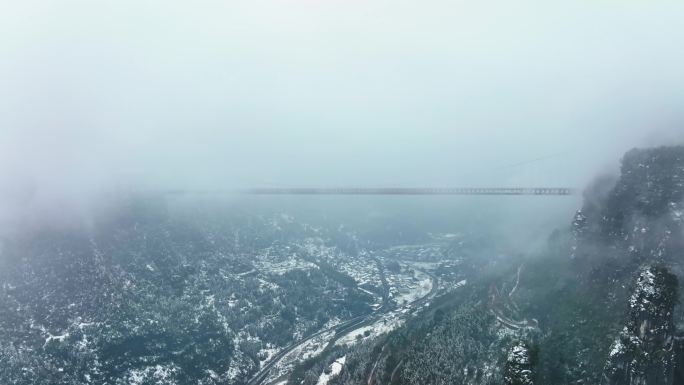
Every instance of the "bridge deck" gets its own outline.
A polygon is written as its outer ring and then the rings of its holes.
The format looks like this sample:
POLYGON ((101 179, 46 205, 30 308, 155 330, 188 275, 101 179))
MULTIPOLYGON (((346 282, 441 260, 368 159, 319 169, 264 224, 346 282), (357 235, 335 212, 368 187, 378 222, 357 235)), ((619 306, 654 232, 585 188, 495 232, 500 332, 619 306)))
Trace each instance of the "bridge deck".
POLYGON ((511 188, 500 188, 497 187, 493 188, 259 188, 244 190, 242 192, 247 194, 258 195, 559 195, 564 196, 577 194, 576 190, 572 188, 560 187, 511 188))

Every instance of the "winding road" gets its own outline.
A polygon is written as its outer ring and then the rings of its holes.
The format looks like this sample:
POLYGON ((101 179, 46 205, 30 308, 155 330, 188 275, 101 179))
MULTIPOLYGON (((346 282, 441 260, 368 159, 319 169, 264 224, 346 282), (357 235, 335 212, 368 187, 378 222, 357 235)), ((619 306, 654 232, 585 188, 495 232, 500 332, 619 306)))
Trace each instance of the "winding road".
MULTIPOLYGON (((247 385, 263 385, 268 378, 271 371, 283 358, 296 349, 313 339, 325 333, 334 332, 334 336, 328 343, 325 350, 330 349, 335 343, 340 338, 354 330, 366 326, 375 322, 394 309, 390 307, 389 296, 389 289, 384 274, 384 269, 380 269, 384 289, 382 305, 377 309, 371 313, 353 318, 330 328, 324 329, 309 335, 291 344, 284 348, 269 360, 247 383, 247 385)), ((412 308, 416 308, 421 306, 435 296, 438 286, 438 280, 435 276, 424 270, 419 270, 432 278, 432 286, 430 291, 424 296, 415 300, 408 305, 412 308)), ((376 260, 379 266, 381 266, 380 261, 376 260)))
MULTIPOLYGON (((437 277, 430 273, 424 270, 414 268, 415 270, 419 270, 424 273, 430 277, 432 281, 432 285, 431 289, 429 293, 422 297, 417 299, 409 304, 410 307, 415 309, 423 305, 433 298, 434 298, 437 292, 439 282, 437 277)), ((376 376, 376 369, 379 362, 382 357, 385 353, 387 345, 387 342, 382 348, 380 353, 377 357, 370 372, 366 381, 367 385, 371 385, 375 384, 376 376)), ((393 379, 397 371, 403 362, 403 358, 397 365, 392 372, 391 376, 393 379)))

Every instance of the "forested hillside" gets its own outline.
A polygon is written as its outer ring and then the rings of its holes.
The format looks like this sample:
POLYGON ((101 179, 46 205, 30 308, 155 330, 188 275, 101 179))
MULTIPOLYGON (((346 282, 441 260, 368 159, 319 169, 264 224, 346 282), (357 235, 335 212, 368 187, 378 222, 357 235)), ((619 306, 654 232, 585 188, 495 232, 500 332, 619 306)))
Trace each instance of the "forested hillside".
POLYGON ((623 157, 620 177, 615 179, 603 177, 586 189, 583 207, 568 222, 568 227, 550 233, 546 249, 540 252, 487 265, 470 279, 467 286, 438 298, 429 308, 406 325, 375 344, 347 354, 347 365, 331 384, 533 384, 677 384, 684 378, 679 333, 684 325, 684 313, 678 304, 682 294, 684 248, 684 146, 632 150, 623 157))

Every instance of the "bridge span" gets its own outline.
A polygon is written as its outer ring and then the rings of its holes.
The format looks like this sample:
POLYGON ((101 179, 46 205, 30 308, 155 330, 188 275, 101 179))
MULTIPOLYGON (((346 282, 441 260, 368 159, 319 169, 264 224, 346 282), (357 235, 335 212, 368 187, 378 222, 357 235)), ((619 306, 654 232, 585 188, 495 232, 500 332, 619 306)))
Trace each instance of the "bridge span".
POLYGON ((422 187, 414 188, 410 188, 388 187, 389 188, 257 188, 241 190, 242 193, 253 195, 549 195, 566 196, 578 194, 578 190, 573 188, 561 187, 496 187, 474 188, 469 187, 443 188, 426 188, 422 187))

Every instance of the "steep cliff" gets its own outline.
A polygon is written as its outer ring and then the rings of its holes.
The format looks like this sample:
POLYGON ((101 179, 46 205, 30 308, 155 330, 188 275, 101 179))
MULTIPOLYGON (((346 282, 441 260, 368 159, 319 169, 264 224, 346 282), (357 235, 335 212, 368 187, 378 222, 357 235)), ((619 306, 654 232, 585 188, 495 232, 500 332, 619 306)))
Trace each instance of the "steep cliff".
POLYGON ((673 312, 677 296, 677 278, 662 266, 645 266, 639 271, 634 290, 629 300, 629 310, 627 323, 611 347, 608 360, 604 370, 602 384, 609 385, 674 385, 674 371, 677 360, 677 352, 675 348, 673 312))
POLYGON ((522 310, 539 320, 545 336, 540 342, 539 383, 665 384, 677 384, 679 365, 672 364, 680 358, 672 352, 678 350, 675 325, 684 319, 684 312, 674 304, 682 297, 677 282, 684 279, 682 265, 684 251, 684 146, 631 150, 623 156, 620 176, 600 178, 585 190, 583 206, 572 219, 569 231, 551 240, 551 250, 528 264, 526 278, 521 284, 522 310))
POLYGON ((390 335, 387 343, 366 347, 366 354, 350 353, 348 363, 359 375, 354 377, 344 373, 330 384, 360 384, 372 369, 375 378, 384 378, 388 384, 423 385, 427 384, 584 385, 684 385, 684 334, 676 326, 684 323, 684 313, 677 304, 682 292, 678 286, 684 277, 684 146, 631 150, 623 157, 620 176, 600 178, 586 189, 582 207, 572 218, 568 228, 555 231, 549 240, 548 247, 535 255, 507 258, 483 267, 468 277, 468 286, 439 298, 405 327, 390 335), (384 375, 377 375, 374 350, 389 356, 384 375))
POLYGON ((585 202, 583 208, 577 214, 572 226, 578 255, 590 258, 596 258, 595 252, 597 247, 608 247, 608 256, 619 258, 628 266, 646 261, 679 261, 684 253, 684 146, 674 146, 648 149, 635 149, 626 153, 622 161, 621 175, 612 189, 608 190, 604 187, 610 183, 605 179, 598 180, 585 194, 585 202))

